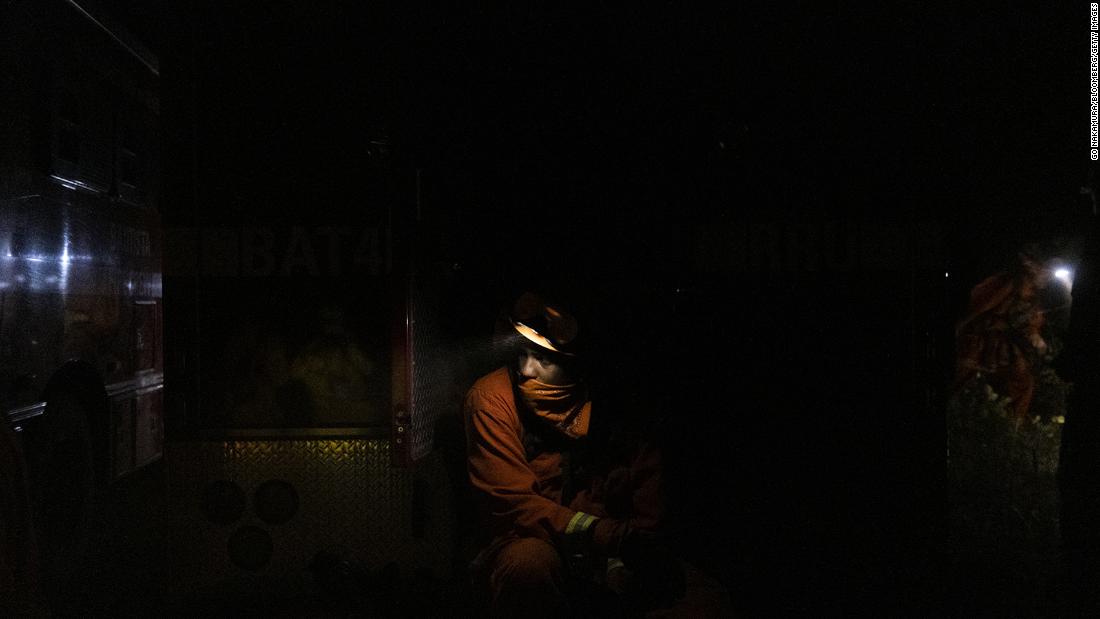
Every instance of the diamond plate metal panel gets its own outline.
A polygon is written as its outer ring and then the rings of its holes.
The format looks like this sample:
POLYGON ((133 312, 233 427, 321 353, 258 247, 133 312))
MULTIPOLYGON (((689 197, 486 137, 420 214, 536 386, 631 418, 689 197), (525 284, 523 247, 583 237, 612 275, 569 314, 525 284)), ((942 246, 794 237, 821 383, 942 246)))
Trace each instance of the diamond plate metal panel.
POLYGON ((417 461, 430 453, 434 445, 434 433, 436 422, 446 407, 454 404, 449 400, 453 366, 448 357, 449 347, 440 324, 439 312, 443 306, 443 276, 426 270, 414 274, 411 281, 409 306, 410 326, 411 401, 410 405, 409 456, 412 461, 417 461))
POLYGON ((306 568, 317 551, 330 550, 375 569, 394 561, 405 570, 425 569, 440 575, 448 573, 452 543, 451 488, 440 460, 427 456, 415 469, 394 467, 389 440, 359 439, 329 440, 235 440, 171 444, 168 450, 173 510, 172 586, 178 594, 222 587, 245 587, 251 590, 308 591, 313 586, 306 568), (286 524, 270 525, 256 515, 254 493, 263 482, 275 479, 290 483, 298 493, 298 510, 286 524), (226 547, 229 539, 241 526, 257 526, 271 536, 273 550, 270 562, 253 572, 233 564, 226 547), (248 499, 242 517, 226 525, 208 521, 200 506, 204 487, 220 479, 237 484, 248 499), (427 489, 425 528, 419 538, 412 531, 413 491, 417 483, 427 489))

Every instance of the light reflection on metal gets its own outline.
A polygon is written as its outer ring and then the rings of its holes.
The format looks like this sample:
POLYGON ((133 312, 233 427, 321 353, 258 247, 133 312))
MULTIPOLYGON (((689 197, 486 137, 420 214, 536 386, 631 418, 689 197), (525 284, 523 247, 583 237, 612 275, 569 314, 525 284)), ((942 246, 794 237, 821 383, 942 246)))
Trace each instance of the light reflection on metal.
POLYGON ((44 400, 20 407, 7 410, 5 414, 9 423, 19 423, 24 422, 34 417, 44 414, 47 404, 44 400))
POLYGON ((132 378, 105 386, 105 391, 109 397, 123 397, 135 393, 140 394, 152 392, 163 388, 164 384, 164 377, 163 372, 149 371, 132 378))
POLYGON ((92 6, 87 1, 75 0, 66 0, 69 4, 93 24, 113 39, 142 64, 154 75, 159 77, 159 59, 124 27, 109 15, 99 11, 91 10, 92 6))
POLYGON ((55 174, 49 176, 50 179, 56 182, 66 189, 73 190, 82 189, 93 190, 92 187, 80 181, 72 179, 68 179, 55 174))
POLYGON ((71 260, 70 252, 71 236, 69 220, 65 220, 64 226, 62 244, 62 253, 60 257, 60 265, 59 288, 63 294, 68 289, 68 278, 71 260))
MULTIPOLYGON (((30 254, 22 256, 22 259, 32 262, 40 263, 45 262, 56 262, 62 264, 68 264, 74 262, 89 262, 93 261, 93 257, 89 255, 70 255, 67 250, 62 254, 58 256, 39 254, 30 254)), ((9 254, 7 258, 14 259, 18 257, 9 254)))

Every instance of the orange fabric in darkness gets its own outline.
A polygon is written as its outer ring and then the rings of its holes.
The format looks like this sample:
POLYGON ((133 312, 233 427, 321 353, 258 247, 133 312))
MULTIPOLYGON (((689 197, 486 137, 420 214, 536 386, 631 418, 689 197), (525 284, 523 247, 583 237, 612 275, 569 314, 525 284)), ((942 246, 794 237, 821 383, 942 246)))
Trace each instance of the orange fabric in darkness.
POLYGON ((467 394, 464 413, 466 424, 468 473, 476 495, 488 515, 491 538, 499 538, 511 534, 556 542, 561 539, 575 510, 560 504, 562 489, 561 454, 545 452, 528 463, 522 439, 524 430, 517 409, 507 368, 502 368, 477 381, 467 394))
POLYGON ((519 386, 519 391, 526 404, 535 414, 551 423, 557 429, 571 438, 583 438, 588 432, 592 405, 584 388, 576 384, 561 386, 550 385, 530 378, 523 381, 519 386))
MULTIPOLYGON (((560 583, 562 567, 555 546, 564 539, 567 525, 577 510, 602 518, 592 528, 592 539, 597 548, 607 552, 618 540, 628 522, 631 527, 653 530, 659 526, 663 512, 661 452, 649 443, 635 446, 625 461, 608 471, 596 471, 567 507, 561 504, 563 486, 562 453, 546 450, 528 461, 523 443, 524 430, 508 370, 503 367, 479 379, 469 391, 464 404, 469 478, 484 513, 488 545, 480 555, 495 616, 559 616, 562 606, 560 583)), ((684 598, 672 608, 646 612, 645 617, 732 617, 729 595, 721 585, 684 563, 688 589, 684 598)))
POLYGON ((640 528, 655 529, 662 517, 661 474, 659 451, 644 446, 634 454, 633 459, 611 473, 594 473, 585 487, 579 488, 576 496, 568 506, 561 504, 563 487, 562 453, 546 450, 528 461, 523 443, 524 430, 516 403, 508 370, 501 368, 478 380, 467 394, 464 407, 467 441, 467 465, 469 478, 484 515, 488 520, 487 541, 515 537, 531 537, 557 543, 563 539, 567 525, 578 510, 604 519, 597 523, 593 538, 599 547, 612 541, 611 529, 620 519, 640 528))
POLYGON ((493 566, 487 575, 492 618, 556 619, 567 615, 568 606, 565 599, 563 566, 559 555, 553 546, 544 541, 530 538, 515 538, 502 545, 496 554, 493 566))
POLYGON ((1029 356, 1034 354, 1034 342, 1039 341, 1045 318, 1037 302, 1037 286, 1033 278, 1026 275, 1014 276, 1003 273, 988 278, 973 288, 966 314, 956 327, 957 357, 954 387, 959 389, 979 371, 990 377, 990 384, 997 392, 1010 397, 1014 415, 1019 419, 1027 415, 1034 392, 1035 378, 1029 356))

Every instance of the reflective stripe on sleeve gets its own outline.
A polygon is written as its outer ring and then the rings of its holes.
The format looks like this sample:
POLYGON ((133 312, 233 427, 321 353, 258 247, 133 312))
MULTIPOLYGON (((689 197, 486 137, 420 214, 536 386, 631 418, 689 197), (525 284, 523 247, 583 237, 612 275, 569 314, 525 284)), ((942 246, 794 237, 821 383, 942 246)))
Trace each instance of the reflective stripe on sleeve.
POLYGON ((598 518, 590 514, 578 511, 574 515, 569 522, 565 532, 567 537, 581 536, 588 531, 598 518))

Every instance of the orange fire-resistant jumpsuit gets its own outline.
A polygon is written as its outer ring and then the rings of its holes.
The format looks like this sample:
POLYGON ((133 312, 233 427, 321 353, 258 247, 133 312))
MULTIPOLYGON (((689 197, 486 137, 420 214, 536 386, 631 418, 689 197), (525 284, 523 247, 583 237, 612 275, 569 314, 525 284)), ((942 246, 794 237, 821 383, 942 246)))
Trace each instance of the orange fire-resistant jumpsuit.
POLYGON ((978 372, 988 375, 992 387, 1000 393, 1011 397, 1012 412, 1018 420, 1027 415, 1035 389, 1035 379, 1032 358, 1047 346, 1040 335, 1044 322, 1044 316, 1037 299, 1038 279, 1030 270, 1018 275, 1002 273, 987 278, 972 289, 966 314, 956 327, 957 359, 954 387, 959 389, 978 372))
MULTIPOLYGON (((627 527, 651 531, 659 526, 662 514, 660 461, 657 450, 642 444, 631 450, 624 464, 617 467, 597 467, 575 480, 569 461, 578 459, 571 451, 570 439, 552 437, 533 448, 531 421, 525 424, 517 405, 509 371, 503 367, 479 379, 467 394, 464 407, 467 440, 468 472, 484 521, 486 546, 475 562, 475 572, 483 575, 494 617, 561 617, 566 611, 568 602, 564 587, 569 574, 576 574, 575 565, 562 562, 584 556, 605 556, 613 551, 627 527)), ((728 596, 719 585, 685 564, 688 592, 677 608, 655 616, 729 616, 728 596)))

